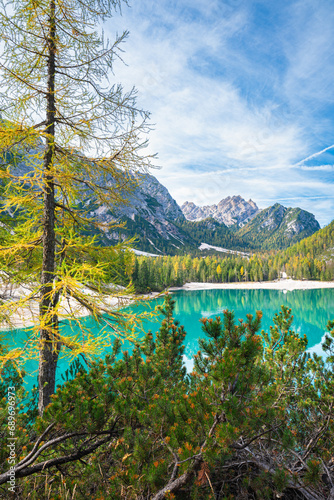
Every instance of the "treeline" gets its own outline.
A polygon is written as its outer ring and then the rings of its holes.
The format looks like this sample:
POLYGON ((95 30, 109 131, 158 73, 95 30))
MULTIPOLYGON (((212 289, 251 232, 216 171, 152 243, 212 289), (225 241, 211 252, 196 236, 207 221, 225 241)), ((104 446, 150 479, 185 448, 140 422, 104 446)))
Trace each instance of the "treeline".
POLYGON ((132 273, 132 281, 135 287, 138 292, 144 292, 149 290, 160 291, 167 287, 174 286, 181 286, 185 283, 191 281, 216 283, 227 282, 271 280, 277 278, 277 274, 273 269, 271 258, 264 261, 255 255, 248 259, 241 257, 228 257, 220 258, 216 256, 198 257, 193 258, 189 255, 185 256, 173 256, 153 257, 136 256, 134 262, 132 273))
POLYGON ((285 272, 288 277, 296 279, 304 279, 329 281, 334 279, 334 221, 329 225, 285 250, 276 252, 256 253, 244 256, 238 254, 221 256, 217 255, 200 256, 186 255, 150 257, 140 256, 133 256, 133 263, 128 275, 138 292, 145 292, 150 290, 159 291, 171 286, 180 286, 189 281, 216 283, 250 281, 270 281, 281 277, 285 272))
POLYGON ((310 279, 327 281, 334 279, 334 264, 332 260, 327 261, 323 259, 313 258, 309 254, 305 255, 294 252, 290 254, 286 252, 274 254, 254 254, 248 257, 238 256, 221 257, 217 256, 197 257, 193 258, 189 255, 183 256, 167 256, 155 257, 135 256, 130 274, 133 283, 137 292, 160 291, 171 286, 181 286, 187 282, 226 283, 248 281, 270 281, 279 278, 284 274, 295 279, 310 279))

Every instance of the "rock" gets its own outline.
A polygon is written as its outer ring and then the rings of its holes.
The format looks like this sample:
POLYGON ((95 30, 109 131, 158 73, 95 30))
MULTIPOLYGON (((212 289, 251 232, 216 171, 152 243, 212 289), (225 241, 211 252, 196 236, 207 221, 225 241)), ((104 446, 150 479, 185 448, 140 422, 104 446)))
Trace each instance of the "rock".
POLYGON ((235 224, 242 226, 254 217, 260 211, 256 204, 252 200, 246 201, 240 196, 228 196, 227 198, 223 199, 216 205, 210 205, 201 207, 197 206, 192 202, 185 202, 181 207, 183 213, 187 220, 198 221, 211 217, 224 224, 229 227, 235 224))

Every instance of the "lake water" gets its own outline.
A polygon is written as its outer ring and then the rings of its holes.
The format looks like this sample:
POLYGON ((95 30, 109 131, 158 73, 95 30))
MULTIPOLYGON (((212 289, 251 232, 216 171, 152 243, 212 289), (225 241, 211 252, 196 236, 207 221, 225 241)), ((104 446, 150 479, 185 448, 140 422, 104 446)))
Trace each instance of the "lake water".
POLYGON ((187 365, 191 366, 190 361, 198 349, 197 338, 203 335, 199 321, 200 317, 209 317, 222 316, 225 309, 234 310, 236 320, 240 318, 245 319, 248 313, 255 315, 255 311, 259 309, 263 312, 261 324, 262 329, 269 331, 269 326, 273 324, 273 316, 280 311, 282 305, 291 308, 294 320, 291 328, 300 335, 306 334, 308 339, 308 346, 309 352, 316 352, 322 355, 321 341, 326 331, 326 326, 329 320, 334 318, 334 289, 293 290, 295 291, 267 290, 256 289, 252 290, 222 290, 217 289, 213 290, 179 291, 174 294, 175 302, 175 315, 185 327, 187 333, 185 354, 187 365))
MULTIPOLYGON (((240 318, 246 319, 246 314, 250 313, 254 315, 256 310, 260 309, 263 313, 262 328, 268 331, 275 313, 280 311, 281 304, 290 307, 294 316, 292 329, 301 335, 306 334, 309 341, 308 347, 311 352, 321 353, 321 340, 324 335, 328 321, 334 319, 334 289, 324 289, 285 291, 273 290, 216 290, 180 291, 172 293, 175 300, 175 317, 185 328, 187 335, 185 341, 185 361, 189 371, 192 367, 192 357, 198 350, 198 338, 203 335, 199 321, 200 317, 207 317, 222 316, 224 309, 234 310, 236 320, 240 318)), ((36 385, 38 363, 38 359, 32 359, 25 364, 25 371, 29 374, 26 378, 26 386, 28 390, 35 383, 36 385)), ((6 340, 11 346, 24 344, 28 339, 28 333, 22 329, 6 333, 6 340)), ((66 358, 62 357, 59 361, 57 376, 58 383, 62 383, 61 374, 69 366, 66 358)), ((98 334, 100 328, 89 318, 84 318, 86 326, 98 334)), ((155 333, 159 326, 157 320, 146 322, 144 326, 145 330, 151 329, 155 333)), ((163 304, 163 297, 152 300, 146 307, 154 308, 158 304, 163 304)), ((133 311, 143 311, 144 305, 138 305, 133 311)), ((64 331, 69 330, 67 324, 64 331)))

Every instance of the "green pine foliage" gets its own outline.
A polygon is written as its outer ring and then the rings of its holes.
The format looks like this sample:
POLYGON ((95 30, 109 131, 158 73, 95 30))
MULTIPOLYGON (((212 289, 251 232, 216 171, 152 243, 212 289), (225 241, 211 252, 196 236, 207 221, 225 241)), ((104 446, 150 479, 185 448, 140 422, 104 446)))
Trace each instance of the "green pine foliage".
MULTIPOLYGON (((161 311, 163 317, 161 325, 155 336, 149 331, 131 352, 122 349, 121 341, 115 340, 112 354, 94 363, 88 372, 81 368, 75 377, 59 388, 42 416, 29 426, 27 414, 18 413, 16 449, 22 463, 18 468, 16 498, 21 499, 116 499, 188 499, 201 500, 235 498, 271 499, 281 497, 292 499, 312 498, 320 500, 329 497, 331 482, 334 478, 334 421, 333 417, 334 389, 334 321, 329 322, 324 348, 328 354, 326 364, 319 356, 306 354, 307 338, 293 331, 291 310, 283 307, 275 317, 270 332, 261 332, 261 312, 248 316, 246 321, 236 321, 232 312, 225 311, 222 318, 202 319, 204 338, 199 341, 200 348, 194 359, 193 371, 187 374, 183 362, 185 331, 173 317, 174 302, 168 294, 161 311)), ((3 475, 8 468, 5 448, 1 451, 0 480, 0 498, 10 498, 3 475)), ((1 435, 6 439, 6 402, 4 398, 0 415, 1 435)))
POLYGON ((186 219, 176 222, 176 225, 187 234, 199 245, 203 242, 205 242, 211 245, 219 246, 230 249, 241 250, 257 248, 251 242, 247 241, 235 234, 235 230, 232 228, 228 228, 225 224, 221 223, 214 219, 209 217, 207 219, 199 221, 190 221, 186 219))

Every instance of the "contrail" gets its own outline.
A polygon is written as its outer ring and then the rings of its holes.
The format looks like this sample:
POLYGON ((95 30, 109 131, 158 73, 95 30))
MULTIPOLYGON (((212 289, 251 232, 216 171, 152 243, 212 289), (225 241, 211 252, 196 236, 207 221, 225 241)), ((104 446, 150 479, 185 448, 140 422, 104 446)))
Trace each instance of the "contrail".
POLYGON ((317 152, 311 155, 295 164, 295 166, 297 166, 307 161, 320 155, 329 150, 334 148, 334 144, 324 149, 319 152, 317 152))

